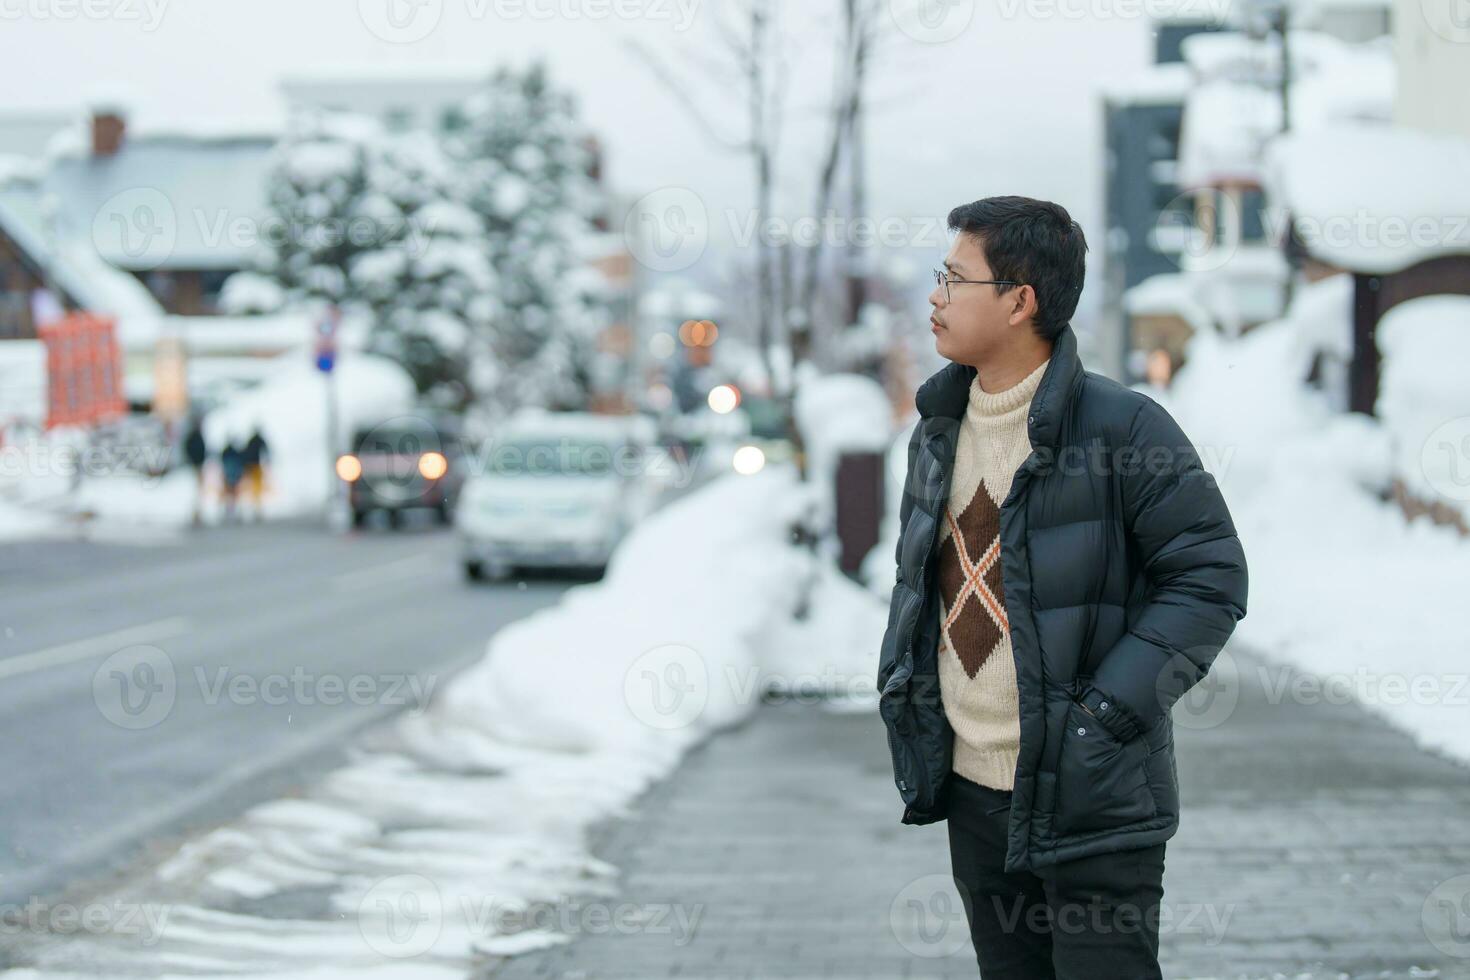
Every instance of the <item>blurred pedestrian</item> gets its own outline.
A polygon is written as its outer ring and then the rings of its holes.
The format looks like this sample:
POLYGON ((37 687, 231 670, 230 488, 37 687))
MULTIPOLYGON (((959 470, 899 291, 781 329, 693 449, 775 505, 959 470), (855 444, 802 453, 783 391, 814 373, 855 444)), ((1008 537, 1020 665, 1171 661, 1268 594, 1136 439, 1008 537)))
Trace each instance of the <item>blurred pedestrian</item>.
POLYGON ((199 527, 202 523, 202 505, 204 492, 205 468, 208 457, 208 449, 203 430, 203 421, 200 415, 196 414, 191 416, 189 428, 184 439, 183 450, 185 459, 193 472, 195 481, 192 524, 199 527))
POLYGON ((223 486, 224 514, 226 520, 235 519, 240 484, 244 476, 245 468, 245 455, 236 438, 232 436, 221 453, 221 466, 223 486))
POLYGON ((257 424, 243 449, 244 475, 247 494, 250 500, 253 520, 260 521, 263 517, 263 503, 265 484, 265 461, 269 454, 269 446, 257 424))

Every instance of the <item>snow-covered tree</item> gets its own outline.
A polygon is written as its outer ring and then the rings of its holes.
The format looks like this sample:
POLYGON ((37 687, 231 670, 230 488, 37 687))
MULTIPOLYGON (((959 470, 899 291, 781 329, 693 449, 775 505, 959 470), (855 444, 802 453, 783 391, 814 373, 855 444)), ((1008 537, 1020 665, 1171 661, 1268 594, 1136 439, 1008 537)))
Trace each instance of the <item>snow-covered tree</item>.
POLYGON ((406 233, 352 258, 349 271, 350 291, 371 306, 374 326, 368 346, 399 361, 415 379, 421 391, 448 407, 461 407, 473 397, 471 377, 474 360, 483 353, 498 312, 497 283, 480 217, 452 198, 449 164, 429 134, 409 134, 386 142, 370 157, 365 207, 370 213, 404 216, 406 233))
POLYGON ((594 232, 590 220, 599 209, 596 186, 589 173, 590 157, 572 98, 552 85, 542 64, 523 71, 503 68, 490 79, 485 90, 465 105, 463 124, 447 135, 447 149, 458 175, 460 200, 482 219, 491 263, 497 278, 500 309, 487 340, 487 356, 474 359, 475 387, 502 406, 540 404, 556 407, 579 407, 585 402, 593 357, 593 336, 600 321, 599 279, 583 268, 575 250, 594 232))
POLYGON ((352 115, 311 113, 295 117, 272 169, 268 196, 272 209, 260 271, 233 276, 226 291, 242 312, 258 312, 271 284, 282 305, 333 305, 369 317, 368 349, 396 359, 412 376, 420 392, 445 405, 460 406, 470 399, 469 367, 473 335, 489 331, 495 311, 495 282, 479 216, 453 200, 448 166, 434 137, 428 134, 387 135, 376 121, 352 115))
POLYGON ((353 259, 362 252, 374 250, 406 233, 405 215, 372 209, 369 191, 370 160, 383 134, 373 120, 342 114, 306 113, 295 117, 280 145, 268 179, 268 201, 272 212, 262 231, 267 248, 261 256, 260 271, 280 286, 286 303, 316 302, 349 305, 352 301, 348 279, 353 259))
POLYGON ((257 311, 268 279, 285 304, 328 303, 372 316, 369 347, 403 363, 423 393, 452 406, 483 398, 499 411, 531 403, 557 408, 583 407, 598 364, 595 333, 606 320, 605 283, 578 254, 596 235, 590 219, 602 209, 587 142, 570 96, 552 86, 543 66, 500 70, 465 107, 457 124, 444 132, 387 135, 375 120, 340 114, 305 114, 294 120, 272 172, 269 199, 275 219, 260 274, 231 290, 243 306, 257 311))

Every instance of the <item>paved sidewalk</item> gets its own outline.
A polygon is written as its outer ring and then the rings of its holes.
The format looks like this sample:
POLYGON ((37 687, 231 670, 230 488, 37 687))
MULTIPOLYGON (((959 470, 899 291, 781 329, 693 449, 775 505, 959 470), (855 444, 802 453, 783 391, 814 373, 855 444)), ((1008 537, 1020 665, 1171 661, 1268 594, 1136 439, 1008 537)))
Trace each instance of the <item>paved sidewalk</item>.
MULTIPOLYGON (((608 828, 598 852, 623 869, 623 892, 612 902, 638 905, 652 925, 641 931, 590 928, 572 944, 508 961, 488 974, 499 980, 538 978, 974 978, 977 974, 957 896, 949 880, 946 826, 902 827, 881 724, 874 714, 836 715, 812 706, 766 706, 752 722, 707 744, 641 802, 636 818, 608 828), (667 906, 698 921, 692 931, 664 912, 667 906)), ((1184 805, 1181 830, 1167 848, 1163 950, 1166 977, 1470 978, 1470 900, 1459 906, 1464 890, 1431 893, 1442 880, 1470 873, 1470 771, 1431 755, 1358 706, 1286 701, 1271 696, 1287 673, 1237 649, 1214 704, 1175 726, 1184 805), (1426 907, 1432 916, 1458 911, 1452 930, 1433 927, 1438 949, 1421 924, 1426 907)))

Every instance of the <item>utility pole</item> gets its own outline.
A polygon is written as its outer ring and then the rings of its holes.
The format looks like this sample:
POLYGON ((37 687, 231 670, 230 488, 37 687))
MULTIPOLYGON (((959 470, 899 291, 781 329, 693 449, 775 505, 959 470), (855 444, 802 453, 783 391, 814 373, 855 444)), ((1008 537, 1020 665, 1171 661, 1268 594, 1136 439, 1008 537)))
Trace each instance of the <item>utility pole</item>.
MULTIPOLYGON (((1292 67, 1289 36, 1291 0, 1278 0, 1276 26, 1280 39, 1279 92, 1281 108, 1281 133, 1284 137, 1291 129, 1291 117, 1290 98, 1292 67)), ((1283 314, 1289 309, 1294 299, 1294 282, 1297 271, 1297 264, 1293 250, 1288 247, 1285 251, 1287 269, 1283 289, 1283 314)))
POLYGON ((337 356, 337 335, 341 317, 340 309, 335 304, 327 306, 318 322, 315 350, 315 365, 323 375, 325 396, 325 437, 327 453, 328 487, 325 502, 325 519, 330 527, 339 491, 339 479, 336 472, 337 455, 340 448, 338 410, 334 379, 334 369, 337 356))

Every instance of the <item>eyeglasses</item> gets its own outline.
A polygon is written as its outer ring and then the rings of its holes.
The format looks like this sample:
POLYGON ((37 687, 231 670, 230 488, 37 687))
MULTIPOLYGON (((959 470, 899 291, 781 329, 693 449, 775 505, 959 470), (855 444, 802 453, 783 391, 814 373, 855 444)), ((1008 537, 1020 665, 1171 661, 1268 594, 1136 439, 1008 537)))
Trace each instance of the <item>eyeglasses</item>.
POLYGON ((1011 285, 1019 286, 1024 284, 1018 281, 1010 280, 968 280, 950 277, 945 269, 933 269, 937 285, 942 285, 945 289, 946 303, 950 302, 950 285, 955 284, 978 284, 1011 285))

